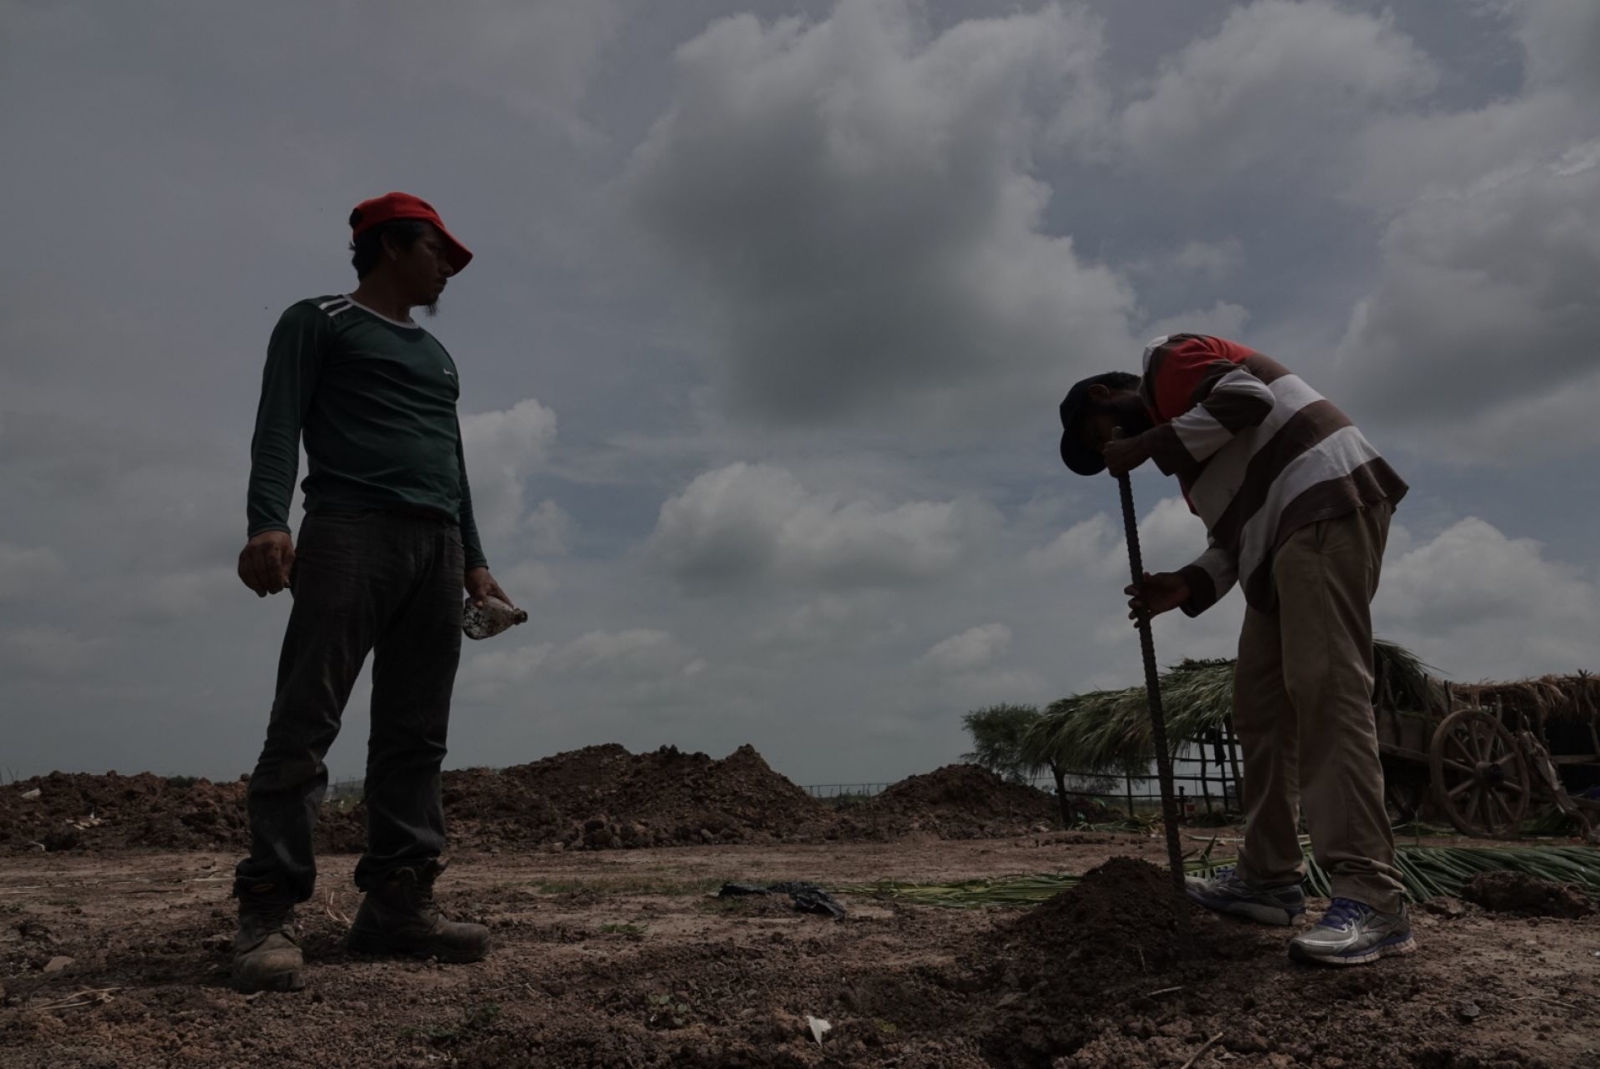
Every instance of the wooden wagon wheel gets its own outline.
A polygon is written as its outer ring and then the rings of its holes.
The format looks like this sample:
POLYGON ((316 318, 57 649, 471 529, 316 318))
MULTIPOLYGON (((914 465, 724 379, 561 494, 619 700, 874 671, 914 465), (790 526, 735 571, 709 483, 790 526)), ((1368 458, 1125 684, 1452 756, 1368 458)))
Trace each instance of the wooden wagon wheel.
POLYGON ((1516 831, 1525 813, 1532 789, 1526 759, 1513 737, 1495 717, 1478 709, 1457 711, 1440 723, 1433 736, 1429 751, 1431 779, 1435 797, 1454 826, 1467 835, 1486 829, 1491 836, 1516 831))

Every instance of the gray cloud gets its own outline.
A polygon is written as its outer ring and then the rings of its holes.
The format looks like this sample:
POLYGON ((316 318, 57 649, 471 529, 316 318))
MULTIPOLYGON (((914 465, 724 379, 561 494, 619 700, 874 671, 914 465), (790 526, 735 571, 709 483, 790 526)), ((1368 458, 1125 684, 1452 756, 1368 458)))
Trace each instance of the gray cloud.
POLYGON ((1600 126, 1593 46, 1600 38, 1600 9, 1582 0, 1506 0, 1498 5, 1524 55, 1521 92, 1478 108, 1391 116, 1373 124, 1358 149, 1360 180, 1349 193, 1351 204, 1370 204, 1385 216, 1376 284, 1354 308, 1338 351, 1337 383, 1370 412, 1407 431, 1415 446, 1439 455, 1504 463, 1510 457, 1593 447, 1600 439, 1584 413, 1600 400, 1600 375, 1593 358, 1600 308, 1592 280, 1600 275, 1600 126))
MULTIPOLYGON (((235 580, 249 436, 266 333, 289 301, 349 286, 343 215, 362 196, 397 187, 430 197, 480 256, 430 324, 460 365, 469 462, 496 576, 534 616, 526 626, 465 651, 452 730, 451 764, 501 764, 600 741, 726 750, 751 740, 785 772, 808 782, 879 781, 947 762, 966 749, 959 715, 979 706, 1138 682, 1140 651, 1122 605, 1127 566, 1112 481, 1068 479, 1055 458, 1054 404, 1084 371, 1133 366, 1147 331, 1217 329, 1280 355, 1381 431, 1413 485, 1392 550, 1378 626, 1460 677, 1586 666, 1595 627, 1591 412, 1600 383, 1560 349, 1596 306, 1562 280, 1592 275, 1593 189, 1581 149, 1597 140, 1591 0, 1497 0, 1469 6, 1285 3, 1038 4, 975 20, 971 4, 873 0, 793 5, 517 2, 228 5, 0 2, 0 111, 13 251, 0 270, 0 729, 7 765, 238 774, 260 746, 288 599, 257 600, 235 580), (1490 326, 1516 381, 1497 395, 1453 332, 1482 304, 1521 332, 1490 326), (1559 472, 1487 444, 1529 429, 1567 444, 1559 472)), ((1187 562, 1203 537, 1168 483, 1138 472, 1144 548, 1152 567, 1187 562)), ((1241 610, 1236 597, 1201 618, 1157 621, 1161 660, 1231 653, 1241 610)), ((362 682, 330 759, 337 774, 360 774, 367 723, 362 682)))
POLYGON ((19 679, 66 677, 80 672, 89 665, 97 644, 64 629, 50 625, 10 628, 0 632, 0 661, 19 679))
POLYGON ((1555 86, 1570 87, 1592 93, 1600 93, 1600 68, 1595 61, 1600 52, 1600 9, 1586 0, 1496 0, 1496 5, 1511 17, 1513 33, 1525 50, 1528 80, 1533 87, 1555 86))
POLYGON ((720 21, 679 50, 677 97, 635 155, 624 189, 634 212, 697 289, 716 371, 730 410, 744 416, 806 422, 910 420, 949 436, 1037 407, 1037 382, 1111 353, 1132 351, 1124 322, 1132 297, 1120 277, 1078 259, 1069 238, 1044 234, 1039 221, 1052 189, 1032 173, 1031 155, 1040 130, 1032 105, 1056 112, 1090 76, 1099 45, 1097 25, 1080 11, 1047 5, 1034 13, 963 23, 934 36, 904 3, 843 0, 828 18, 811 24, 789 19, 764 26, 747 15, 720 21))
POLYGON ((1368 409, 1394 419, 1427 422, 1448 448, 1482 453, 1596 445, 1600 437, 1592 421, 1537 419, 1540 409, 1571 415, 1600 402, 1600 378, 1596 377, 1596 338, 1600 336, 1600 304, 1593 281, 1600 277, 1600 139, 1542 162, 1504 167, 1459 190, 1426 197, 1397 217, 1383 238, 1384 265, 1374 295, 1357 307, 1340 354, 1353 390, 1368 409))
POLYGON ((67 564, 56 551, 47 547, 23 547, 0 542, 0 603, 15 600, 24 600, 30 596, 48 594, 51 583, 63 577, 67 571, 67 564))

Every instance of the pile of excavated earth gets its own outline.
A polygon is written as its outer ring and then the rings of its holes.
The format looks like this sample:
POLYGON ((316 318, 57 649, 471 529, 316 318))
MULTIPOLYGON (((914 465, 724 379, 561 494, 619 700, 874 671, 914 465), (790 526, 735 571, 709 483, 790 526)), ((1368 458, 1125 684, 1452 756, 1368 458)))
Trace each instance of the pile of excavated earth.
MULTIPOLYGON (((1062 814, 1055 796, 970 765, 952 765, 899 782, 870 798, 837 807, 826 805, 774 770, 747 744, 721 760, 668 747, 638 755, 613 743, 568 752, 510 768, 447 771, 443 776, 443 795, 453 848, 485 851, 607 849, 750 842, 781 843, 897 838, 910 834, 949 839, 1016 835, 1059 828, 1062 814)), ((224 784, 178 776, 57 773, 0 787, 0 852, 148 849, 239 850, 249 845, 245 798, 248 777, 224 784)), ((364 810, 359 804, 325 804, 317 830, 319 851, 360 852, 364 839, 364 810)))
MULTIPOLYGON (((1027 785, 1009 782, 977 765, 954 763, 927 774, 912 776, 859 803, 843 807, 840 812, 840 838, 878 837, 893 838, 920 832, 944 839, 970 839, 1000 837, 1060 827, 1062 809, 1056 796, 1027 785)), ((1075 798, 1069 803, 1074 819, 1103 816, 1104 809, 1092 799, 1075 798)))

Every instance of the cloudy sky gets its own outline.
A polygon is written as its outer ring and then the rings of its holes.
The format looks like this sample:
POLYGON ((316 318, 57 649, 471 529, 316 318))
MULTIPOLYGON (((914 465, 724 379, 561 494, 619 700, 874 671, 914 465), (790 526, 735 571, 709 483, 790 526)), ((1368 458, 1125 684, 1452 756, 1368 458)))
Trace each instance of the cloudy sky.
MULTIPOLYGON (((884 781, 955 759, 967 709, 1138 681, 1138 647, 1117 593, 1127 579, 1113 481, 1070 478, 1056 458, 1056 403, 1078 376, 1137 364, 1144 339, 1176 328, 1222 333, 1276 356, 1342 404, 1409 480, 1377 605, 1378 628, 1459 680, 1600 667, 1600 6, 1592 0, 981 2, 974 0, 551 0, 224 3, 0 0, 0 179, 8 237, 0 281, 0 776, 63 769, 239 774, 259 750, 288 598, 259 601, 236 580, 251 429, 267 333, 293 300, 350 288, 344 219, 357 200, 395 188, 427 196, 478 255, 430 325, 460 365, 469 466, 490 562, 532 623, 464 651, 449 764, 507 764, 594 742, 725 751, 749 741, 801 783, 884 781)), ((1202 548, 1203 531, 1156 472, 1136 477, 1147 562, 1176 568, 1202 548)), ((1229 654, 1242 608, 1237 594, 1203 618, 1158 623, 1160 658, 1229 654)), ((363 684, 330 759, 336 775, 359 775, 367 725, 363 684)))

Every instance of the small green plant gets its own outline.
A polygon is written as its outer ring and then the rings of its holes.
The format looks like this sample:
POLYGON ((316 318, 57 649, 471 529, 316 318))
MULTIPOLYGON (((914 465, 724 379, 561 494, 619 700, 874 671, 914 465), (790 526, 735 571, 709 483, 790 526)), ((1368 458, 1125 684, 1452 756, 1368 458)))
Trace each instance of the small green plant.
POLYGON ((186 790, 196 785, 200 777, 184 775, 176 775, 165 778, 167 785, 175 789, 186 790))
POLYGON ((647 997, 648 1016, 647 1025, 659 1028, 684 1028, 687 1024, 691 1009, 690 1005, 679 996, 668 994, 654 994, 647 997))
POLYGON ((636 941, 642 939, 645 933, 645 928, 636 924, 626 923, 608 923, 601 926, 601 931, 606 934, 621 935, 636 941))

